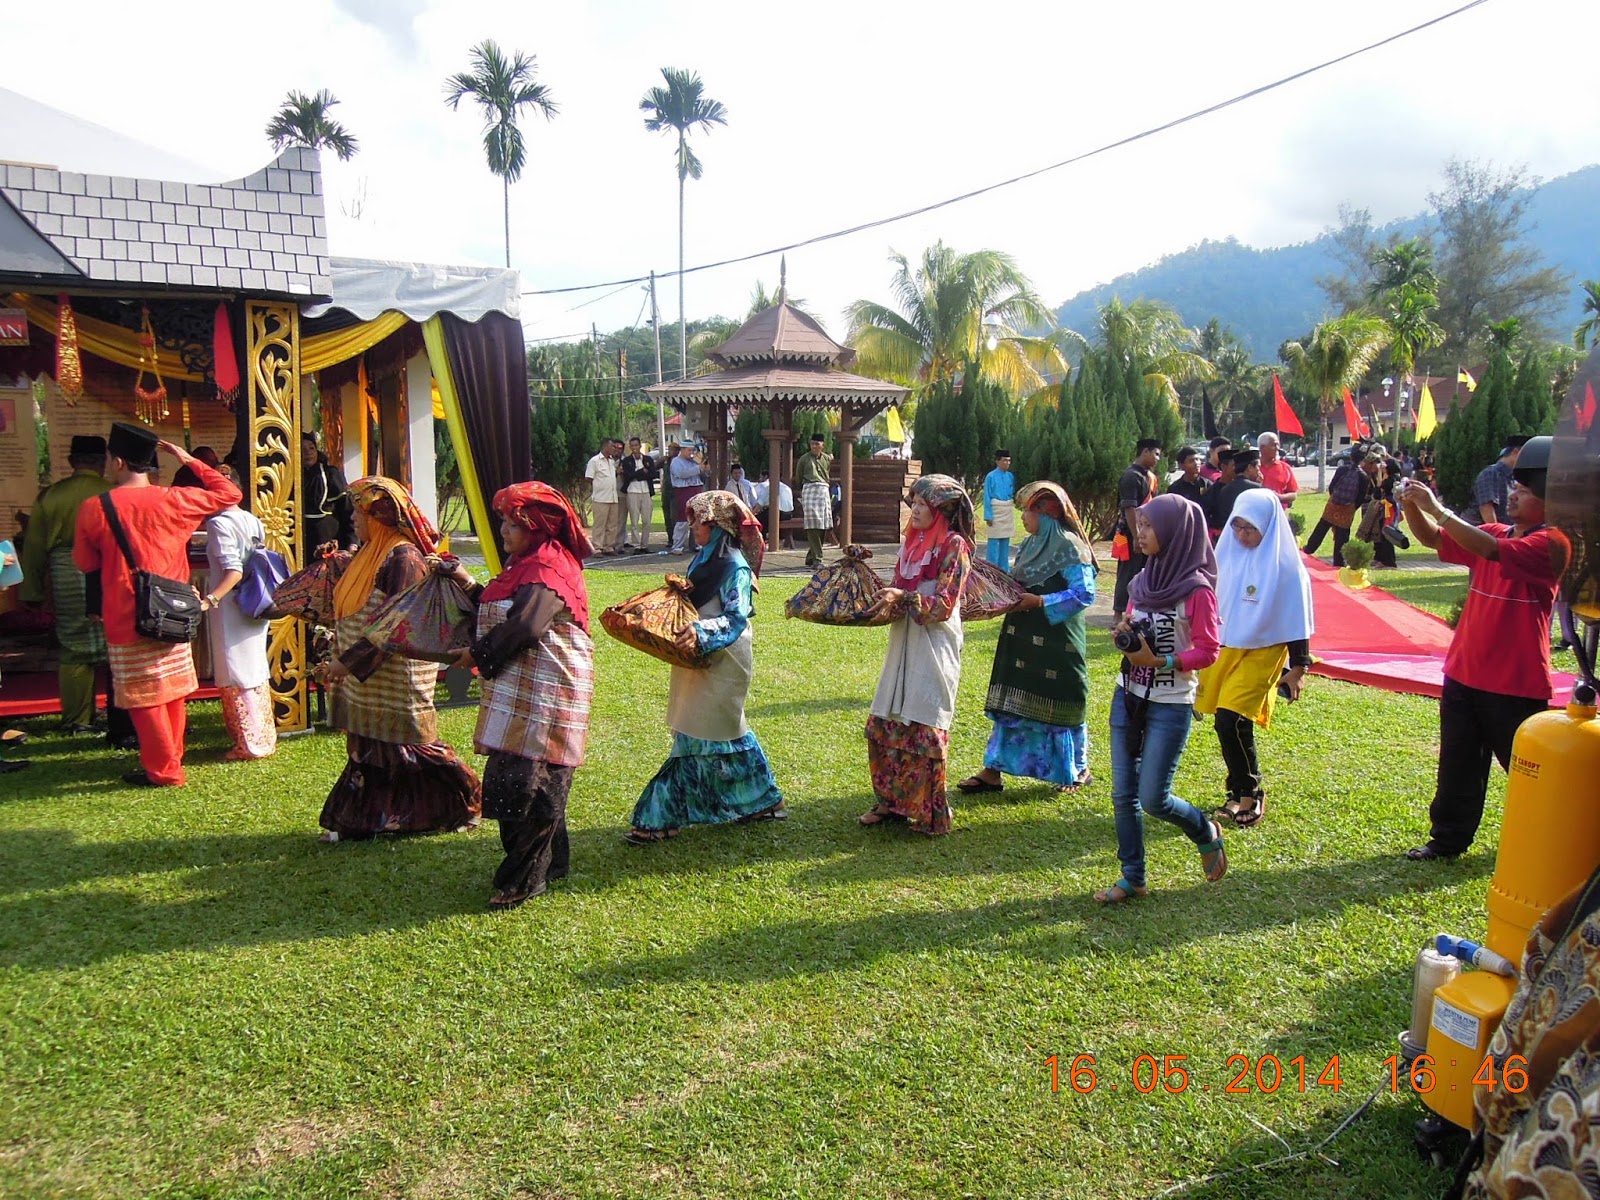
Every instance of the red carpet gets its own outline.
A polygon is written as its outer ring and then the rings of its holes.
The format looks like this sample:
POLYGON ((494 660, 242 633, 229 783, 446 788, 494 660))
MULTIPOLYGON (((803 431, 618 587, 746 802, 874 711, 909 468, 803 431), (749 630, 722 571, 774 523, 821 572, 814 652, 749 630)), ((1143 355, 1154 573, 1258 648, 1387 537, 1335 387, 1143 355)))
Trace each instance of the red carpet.
MULTIPOLYGON (((1453 631, 1442 619, 1412 606, 1377 585, 1357 592, 1339 583, 1336 569, 1310 556, 1301 555, 1311 577, 1317 632, 1312 641, 1312 650, 1318 661, 1312 673, 1399 693, 1438 697, 1442 692, 1444 662, 1453 631)), ((1565 706, 1576 677, 1558 672, 1553 677, 1556 694, 1552 706, 1565 706)))
MULTIPOLYGON (((56 675, 52 672, 7 672, 0 684, 0 718, 8 719, 56 714, 60 712, 56 675)), ((215 699, 219 693, 215 687, 207 685, 199 688, 187 698, 192 701, 215 699)), ((103 692, 96 699, 103 708, 105 699, 103 692)))

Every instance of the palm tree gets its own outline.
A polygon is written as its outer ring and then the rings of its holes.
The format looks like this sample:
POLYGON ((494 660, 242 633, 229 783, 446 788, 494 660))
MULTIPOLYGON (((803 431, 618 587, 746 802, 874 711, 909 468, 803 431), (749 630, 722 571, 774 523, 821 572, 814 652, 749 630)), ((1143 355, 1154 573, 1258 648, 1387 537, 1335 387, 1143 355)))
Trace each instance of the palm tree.
MULTIPOLYGON (((1306 341, 1289 341, 1282 346, 1281 355, 1303 389, 1317 395, 1324 447, 1330 430, 1329 419, 1345 388, 1355 389, 1381 352, 1389 345, 1392 335, 1388 324, 1380 317, 1358 311, 1321 322, 1306 341)), ((1327 457, 1326 453, 1319 456, 1319 490, 1324 489, 1327 457)))
POLYGON ((1127 305, 1114 296, 1100 311, 1095 341, 1098 349, 1107 360, 1121 367, 1135 366, 1148 382, 1160 388, 1174 405, 1178 404, 1177 382, 1208 381, 1216 377, 1216 368, 1208 359, 1191 348, 1198 341, 1196 331, 1184 325, 1177 311, 1163 302, 1140 298, 1127 305))
POLYGON ((560 110, 545 84, 535 82, 535 56, 514 52, 509 59, 491 38, 472 48, 469 55, 473 70, 452 75, 445 83, 446 103, 455 111, 463 98, 471 96, 480 106, 484 120, 483 142, 489 170, 502 179, 506 267, 511 265, 509 234, 509 185, 520 178, 526 163, 525 141, 518 123, 523 108, 535 108, 549 120, 560 110))
POLYGON ((1376 274, 1368 289, 1369 300, 1379 300, 1390 292, 1406 286, 1413 286, 1427 292, 1436 292, 1439 284, 1438 276, 1433 269, 1433 249, 1424 238, 1415 237, 1374 251, 1369 261, 1376 274))
POLYGON ((1498 322, 1491 322, 1485 328, 1492 348, 1502 350, 1510 354, 1521 337, 1523 330, 1523 323, 1521 319, 1513 316, 1498 322))
POLYGON ((666 87, 652 87, 639 103, 640 110, 649 114, 644 123, 648 132, 675 131, 677 136, 677 170, 679 185, 679 266, 678 275, 681 370, 687 373, 687 346, 684 292, 684 213, 685 185, 688 178, 701 179, 703 171, 702 164, 688 144, 688 134, 694 129, 726 124, 727 114, 723 104, 704 95, 702 82, 697 73, 675 68, 661 68, 666 87))
MULTIPOLYGON (((1411 374, 1418 354, 1443 344, 1447 334, 1429 315, 1440 306, 1436 294, 1416 281, 1408 281, 1388 290, 1382 315, 1389 328, 1391 339, 1388 360, 1395 373, 1402 378, 1411 374)), ((1398 419, 1400 386, 1395 388, 1397 423, 1398 419)))
POLYGON ((1259 397, 1266 382, 1264 367, 1254 361, 1247 348, 1239 344, 1224 345, 1211 359, 1215 372, 1209 394, 1215 405, 1216 413, 1219 419, 1232 408, 1242 410, 1259 397))
POLYGON ((1586 317, 1574 330, 1573 345, 1576 350, 1582 351, 1600 341, 1600 280, 1584 280, 1580 285, 1584 293, 1583 313, 1586 317))
POLYGON ((1043 337, 1024 335, 1020 329, 1054 327, 1054 317, 1009 255, 987 249, 960 255, 941 241, 926 249, 915 270, 903 254, 890 254, 896 269, 892 286, 897 308, 859 299, 847 308, 848 339, 857 351, 857 368, 865 374, 890 379, 918 389, 959 376, 969 364, 1016 395, 1032 394, 1045 385, 1045 373, 1064 377, 1070 369, 1061 348, 1065 342, 1078 336, 1062 329, 1043 337))
POLYGON ((339 102, 326 88, 308 96, 291 89, 264 131, 276 152, 292 145, 330 149, 342 162, 350 159, 358 152, 358 140, 328 114, 339 102))

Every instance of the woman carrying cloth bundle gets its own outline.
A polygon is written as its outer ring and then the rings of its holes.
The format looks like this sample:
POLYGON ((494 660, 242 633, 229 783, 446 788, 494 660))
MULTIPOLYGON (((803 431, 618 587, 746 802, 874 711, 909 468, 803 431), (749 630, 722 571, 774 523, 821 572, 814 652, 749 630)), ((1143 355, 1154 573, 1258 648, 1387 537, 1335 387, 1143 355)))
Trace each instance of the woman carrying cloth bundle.
MULTIPOLYGON (((1148 560, 1129 586, 1130 607, 1113 632, 1125 661, 1111 704, 1110 724, 1113 771, 1113 805, 1122 875, 1116 883, 1093 896, 1098 903, 1115 904, 1146 895, 1145 813, 1179 827, 1198 849, 1205 878, 1212 883, 1224 877, 1228 865, 1219 826, 1193 805, 1173 795, 1171 788, 1191 728, 1198 673, 1218 658, 1216 563, 1205 515, 1197 504, 1169 493, 1155 498, 1137 510, 1135 535, 1139 552, 1148 560)), ((1275 494, 1263 491, 1277 505, 1275 494)))
POLYGON ((391 653, 366 638, 371 618, 385 601, 423 580, 429 572, 425 557, 436 552, 437 533, 403 486, 390 479, 373 476, 350 484, 358 551, 337 553, 331 558, 338 575, 334 593, 335 657, 319 671, 330 695, 330 724, 347 732, 348 764, 326 800, 320 819, 324 841, 446 829, 461 831, 479 823, 480 781, 449 745, 440 740, 433 698, 439 670, 438 663, 410 660, 391 653))
POLYGON ((965 793, 999 792, 1003 774, 1045 780, 1067 793, 1092 782, 1087 762, 1088 734, 1085 718, 1088 692, 1087 648, 1083 613, 1095 600, 1095 559, 1072 502, 1063 489, 1050 481, 1029 483, 1017 495, 1026 535, 1011 574, 1029 590, 1017 609, 1005 615, 995 653, 985 709, 994 726, 984 758, 983 770, 956 785, 965 793))
POLYGON ((896 562, 893 585, 879 592, 879 603, 898 618, 891 627, 888 651, 866 726, 869 763, 877 804, 858 819, 862 825, 878 825, 891 818, 906 819, 914 831, 933 836, 948 833, 951 821, 946 789, 948 738, 960 675, 963 632, 959 611, 961 594, 972 565, 974 508, 962 484, 947 475, 921 476, 912 486, 910 525, 896 562))
POLYGON ((1280 681, 1291 701, 1298 699, 1304 674, 1312 662, 1307 641, 1315 630, 1310 581, 1281 505, 1272 501, 1272 493, 1262 490, 1240 495, 1216 548, 1222 650, 1216 662, 1201 672, 1195 710, 1202 714, 1214 713, 1216 732, 1227 770, 1227 803, 1216 813, 1243 828, 1258 823, 1266 810, 1253 724, 1268 728, 1280 681))
POLYGON ((645 846, 675 836, 683 825, 786 818, 783 800, 761 746, 744 717, 753 672, 751 619, 754 582, 764 553, 759 523, 746 505, 730 492, 715 490, 694 494, 685 509, 697 550, 687 572, 699 618, 685 629, 679 640, 684 652, 710 658, 707 668, 672 667, 667 721, 674 733, 671 755, 644 789, 634 809, 627 840, 645 846))
POLYGON ((495 875, 490 909, 509 909, 545 892, 548 883, 569 874, 569 843, 565 813, 574 770, 583 764, 593 689, 593 644, 589 635, 588 597, 581 564, 593 551, 569 502, 561 492, 541 482, 525 482, 498 491, 493 500, 508 558, 504 571, 486 586, 479 586, 459 563, 451 576, 478 600, 477 640, 455 660, 462 669, 476 668, 483 682, 479 716, 474 737, 476 751, 489 757, 483 775, 484 816, 498 821, 505 857, 495 875))

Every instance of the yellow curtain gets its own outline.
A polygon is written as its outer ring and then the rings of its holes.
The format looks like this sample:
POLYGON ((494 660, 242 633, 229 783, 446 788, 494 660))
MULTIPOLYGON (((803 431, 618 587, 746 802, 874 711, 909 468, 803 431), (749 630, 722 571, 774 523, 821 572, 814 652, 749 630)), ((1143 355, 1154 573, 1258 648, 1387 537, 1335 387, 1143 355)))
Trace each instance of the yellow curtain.
POLYGON ((365 352, 406 325, 410 319, 403 312, 389 311, 372 320, 332 332, 304 337, 301 342, 301 371, 307 375, 336 365, 365 352))
POLYGON ((487 566, 492 574, 498 575, 502 569, 485 500, 467 436, 459 399, 444 340, 441 319, 436 315, 423 322, 423 333, 430 364, 461 473, 470 515, 479 538, 487 566))
MULTIPOLYGON (((361 354, 403 327, 410 320, 401 312, 389 311, 372 320, 332 332, 303 338, 301 344, 301 368, 303 373, 312 374, 361 354)), ((77 313, 80 347, 84 351, 127 367, 136 368, 141 364, 137 332, 77 313)), ((24 309, 29 321, 53 335, 57 334, 57 310, 54 301, 16 292, 9 297, 8 304, 24 309)), ((159 370, 164 377, 193 381, 203 380, 203 375, 186 370, 175 351, 157 347, 159 370)))
MULTIPOLYGON (((140 349, 137 332, 75 312, 81 350, 123 366, 137 369, 140 365, 140 349)), ((57 308, 53 299, 43 300, 35 296, 17 293, 9 297, 8 304, 24 309, 29 321, 54 336, 57 332, 57 308)), ((157 365, 163 378, 199 381, 205 376, 186 370, 175 351, 157 347, 157 365)))

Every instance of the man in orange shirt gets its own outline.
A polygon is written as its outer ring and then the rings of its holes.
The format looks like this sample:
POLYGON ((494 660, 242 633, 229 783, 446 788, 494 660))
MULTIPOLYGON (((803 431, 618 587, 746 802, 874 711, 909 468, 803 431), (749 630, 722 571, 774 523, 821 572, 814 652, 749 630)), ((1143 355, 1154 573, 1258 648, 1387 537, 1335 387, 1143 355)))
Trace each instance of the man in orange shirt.
POLYGON ((101 572, 101 606, 116 704, 128 711, 139 737, 142 769, 125 775, 124 781, 137 786, 176 786, 185 783, 182 762, 186 716, 184 699, 198 687, 190 645, 149 640, 138 635, 135 623, 135 593, 131 569, 114 536, 105 506, 111 505, 129 543, 134 567, 170 579, 188 579, 187 542, 201 521, 242 500, 240 490, 211 467, 142 426, 117 421, 112 427, 107 446, 115 487, 82 505, 78 514, 74 546, 74 563, 84 572, 101 572), (158 448, 195 472, 203 487, 168 488, 151 483, 158 448))
POLYGON ((1298 484, 1292 468, 1280 455, 1280 442, 1277 433, 1269 431, 1261 433, 1257 440, 1257 446, 1260 456, 1260 481, 1262 485, 1278 494, 1281 503, 1285 509, 1291 507, 1298 491, 1298 484))

